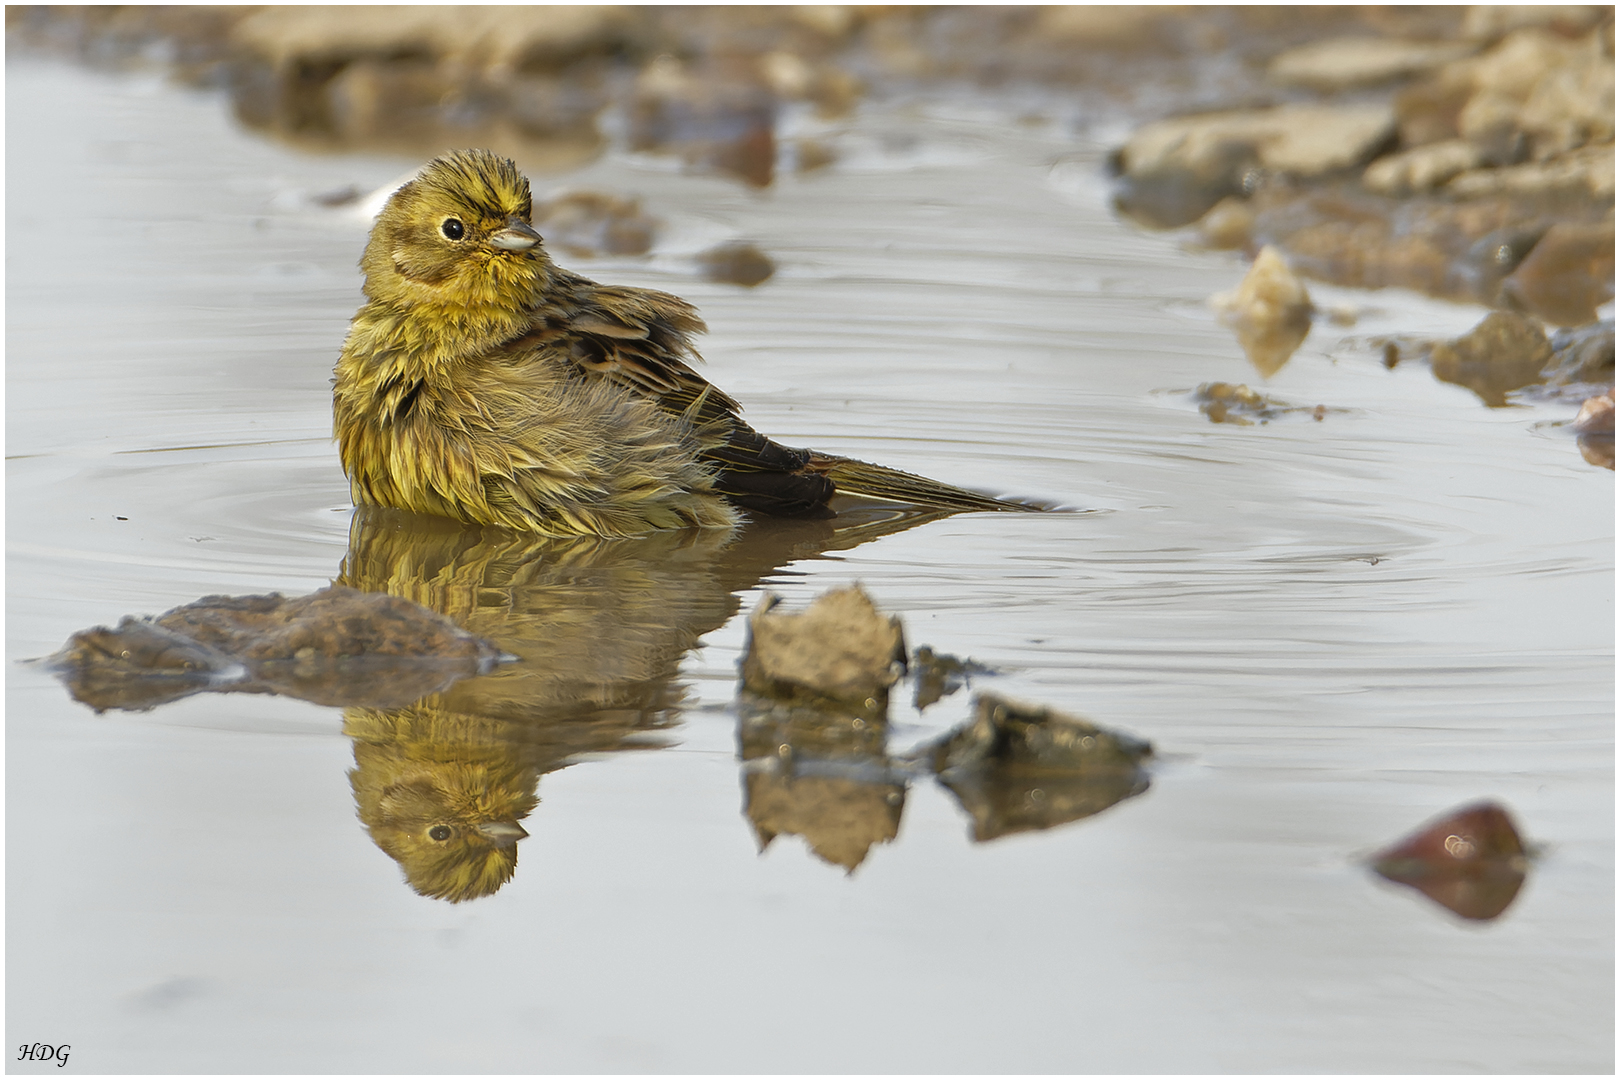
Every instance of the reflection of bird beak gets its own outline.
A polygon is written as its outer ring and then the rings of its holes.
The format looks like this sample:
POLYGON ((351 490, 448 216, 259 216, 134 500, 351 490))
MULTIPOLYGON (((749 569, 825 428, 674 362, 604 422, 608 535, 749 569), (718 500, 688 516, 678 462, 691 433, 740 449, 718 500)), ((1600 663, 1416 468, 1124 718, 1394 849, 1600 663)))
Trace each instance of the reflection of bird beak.
POLYGON ((514 216, 509 218, 505 228, 493 234, 490 238, 490 243, 497 248, 514 251, 524 251, 532 248, 541 241, 541 235, 529 225, 514 216))
POLYGON ((529 835, 526 830, 514 821, 497 821, 480 824, 476 827, 480 833, 502 847, 510 846, 529 835))

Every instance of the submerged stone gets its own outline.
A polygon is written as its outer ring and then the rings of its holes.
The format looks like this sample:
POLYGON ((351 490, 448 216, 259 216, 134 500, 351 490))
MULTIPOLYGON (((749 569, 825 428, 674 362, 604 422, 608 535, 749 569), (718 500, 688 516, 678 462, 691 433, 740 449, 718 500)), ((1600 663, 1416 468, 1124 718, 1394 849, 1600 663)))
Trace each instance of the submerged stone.
POLYGON ((1483 921, 1497 918, 1510 905, 1522 886, 1529 864, 1529 854, 1508 812, 1497 804, 1488 801, 1459 808, 1372 857, 1372 868, 1385 879, 1411 887, 1465 919, 1483 921))
POLYGON ((78 700, 100 711, 110 708, 141 710, 204 690, 285 694, 321 704, 387 707, 405 705, 464 678, 489 672, 504 655, 491 643, 468 633, 443 616, 402 598, 335 585, 308 596, 289 598, 276 594, 243 597, 209 596, 149 620, 125 617, 115 629, 98 627, 75 634, 63 648, 45 661, 78 700))

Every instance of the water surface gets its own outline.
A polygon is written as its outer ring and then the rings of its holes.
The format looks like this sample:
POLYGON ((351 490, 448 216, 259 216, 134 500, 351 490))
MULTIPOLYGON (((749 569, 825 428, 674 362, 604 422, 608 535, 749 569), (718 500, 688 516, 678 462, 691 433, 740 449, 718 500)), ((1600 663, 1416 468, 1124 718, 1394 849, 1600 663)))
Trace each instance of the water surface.
MULTIPOLYGON (((338 577, 351 553, 348 491, 329 438, 329 372, 358 297, 366 215, 309 200, 346 184, 379 191, 421 163, 384 157, 310 157, 237 132, 220 100, 139 76, 104 76, 17 58, 7 65, 7 894, 9 1042, 70 1043, 81 1071, 1613 1071, 1613 473, 1584 464, 1555 404, 1496 410, 1412 364, 1388 372, 1359 340, 1382 333, 1460 334, 1484 312, 1400 294, 1312 288, 1318 302, 1360 306, 1353 330, 1322 323, 1266 392, 1346 411, 1252 427, 1209 424, 1188 395, 1201 381, 1255 379, 1203 300, 1236 284, 1242 266, 1121 225, 1107 209, 1103 142, 980 109, 875 104, 831 132, 841 163, 761 193, 621 154, 535 185, 638 193, 667 227, 654 256, 575 263, 591 277, 676 291, 702 308, 709 376, 780 440, 1103 513, 951 517, 840 550, 770 551, 743 576, 647 545, 579 579, 590 606, 622 621, 547 632, 554 644, 645 641, 641 652, 593 651, 651 697, 585 702, 613 737, 558 744, 511 881, 492 897, 456 905, 417 896, 359 823, 347 778, 356 756, 339 710, 276 697, 200 695, 147 713, 92 714, 27 659, 52 652, 75 630, 221 593, 311 592, 338 577), (1152 740, 1160 753, 1150 790, 1083 822, 976 845, 952 795, 924 780, 908 789, 898 835, 848 875, 784 836, 760 854, 742 804, 733 695, 745 613, 767 587, 793 606, 855 580, 905 622, 908 639, 1003 670, 979 684, 1152 740), (1474 925, 1369 874, 1357 860, 1445 808, 1485 796, 1502 800, 1546 851, 1501 919, 1474 925), (731 237, 756 242, 780 269, 755 291, 699 280, 691 256, 731 237)), ((896 702, 889 747, 907 750, 965 719, 968 693, 919 712, 896 702)))

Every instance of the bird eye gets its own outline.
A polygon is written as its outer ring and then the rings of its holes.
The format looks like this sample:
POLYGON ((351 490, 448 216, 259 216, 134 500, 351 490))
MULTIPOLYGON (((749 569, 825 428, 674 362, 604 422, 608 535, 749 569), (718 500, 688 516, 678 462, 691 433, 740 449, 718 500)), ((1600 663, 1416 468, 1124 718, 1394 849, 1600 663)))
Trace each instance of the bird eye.
POLYGON ((453 217, 445 219, 441 226, 441 231, 445 237, 453 241, 460 240, 464 235, 465 231, 463 223, 457 219, 453 217))
POLYGON ((452 836, 452 831, 448 826, 442 825, 436 825, 429 830, 428 834, 431 839, 442 842, 447 840, 452 836))

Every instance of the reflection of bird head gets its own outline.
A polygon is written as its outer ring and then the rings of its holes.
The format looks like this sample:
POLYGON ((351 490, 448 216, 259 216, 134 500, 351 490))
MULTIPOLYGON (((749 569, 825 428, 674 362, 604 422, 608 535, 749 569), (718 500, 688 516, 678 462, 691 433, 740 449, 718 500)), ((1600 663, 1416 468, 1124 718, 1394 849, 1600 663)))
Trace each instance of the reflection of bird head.
MULTIPOLYGON (((517 821, 531 812, 537 803, 537 773, 497 746, 410 738, 380 743, 361 739, 355 743, 356 768, 349 774, 360 815, 375 843, 400 864, 411 886, 422 895, 458 902, 492 894, 513 876, 517 859, 516 842, 528 834, 517 821)), ((400 719, 415 709, 384 712, 354 708, 345 716, 352 733, 400 719)))
POLYGON ((530 226, 531 198, 529 183, 512 162, 482 149, 450 153, 432 162, 390 197, 375 225, 361 263, 367 296, 372 300, 408 305, 445 304, 521 313, 529 308, 535 286, 544 284, 549 261, 540 247, 540 235, 530 226))

